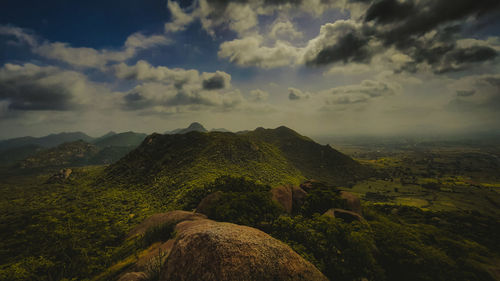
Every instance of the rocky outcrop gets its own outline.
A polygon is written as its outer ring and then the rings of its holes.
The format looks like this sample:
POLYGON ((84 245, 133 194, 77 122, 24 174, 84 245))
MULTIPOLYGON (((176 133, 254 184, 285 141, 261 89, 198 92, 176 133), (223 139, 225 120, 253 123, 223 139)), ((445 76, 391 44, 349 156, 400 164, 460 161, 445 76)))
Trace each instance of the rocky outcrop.
POLYGON ((54 183, 63 183, 69 178, 72 173, 72 169, 66 168, 67 169, 62 169, 57 173, 51 176, 51 177, 45 182, 49 184, 54 183))
POLYGON ((171 280, 201 280, 208 281, 215 280, 220 281, 237 280, 241 281, 254 280, 328 280, 320 271, 296 253, 287 245, 254 228, 227 223, 223 223, 204 219, 193 221, 185 221, 178 224, 176 228, 177 236, 175 242, 164 266, 164 270, 160 279, 164 281, 171 280))
POLYGON ((176 211, 155 214, 145 220, 140 224, 129 232, 128 237, 136 236, 137 235, 141 235, 145 233, 147 229, 156 226, 166 223, 176 224, 182 221, 188 220, 192 220, 205 219, 206 217, 205 215, 191 212, 185 211, 176 210, 176 211))
POLYGON ((365 221, 363 217, 357 213, 350 211, 342 209, 331 209, 322 214, 325 216, 329 216, 335 218, 339 218, 349 223, 355 221, 363 222, 364 223, 365 221))
POLYGON ((221 191, 217 191, 208 195, 204 198, 201 201, 198 205, 196 209, 196 212, 210 216, 210 210, 214 204, 216 204, 220 199, 223 193, 221 191))
POLYGON ((362 211, 361 204, 359 197, 358 197, 352 193, 345 191, 341 191, 340 193, 340 197, 346 201, 346 207, 347 209, 356 213, 360 215, 362 215, 362 211))
POLYGON ((141 272, 130 272, 121 276, 118 280, 119 281, 139 281, 146 280, 147 277, 145 273, 141 272))
POLYGON ((287 213, 291 213, 292 212, 293 202, 293 198, 292 187, 290 186, 280 186, 273 188, 271 191, 273 200, 278 203, 284 208, 287 213))

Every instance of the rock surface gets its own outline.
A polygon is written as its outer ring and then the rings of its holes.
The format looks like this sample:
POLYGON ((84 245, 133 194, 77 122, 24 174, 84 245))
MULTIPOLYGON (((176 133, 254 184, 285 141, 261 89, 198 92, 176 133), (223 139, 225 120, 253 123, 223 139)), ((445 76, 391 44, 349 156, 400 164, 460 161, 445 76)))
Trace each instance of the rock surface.
POLYGON ((202 214, 185 211, 176 210, 171 212, 161 213, 155 214, 145 220, 140 224, 129 232, 128 237, 144 234, 146 230, 152 227, 160 225, 165 223, 169 223, 176 224, 182 221, 191 220, 206 219, 206 216, 202 214))
POLYGON ((119 281, 139 281, 146 280, 147 277, 145 273, 141 272, 130 272, 121 276, 118 280, 119 281))
POLYGON ((342 191, 341 190, 340 195, 341 198, 346 200, 347 205, 347 209, 356 213, 360 215, 362 215, 362 211, 361 204, 359 197, 358 197, 352 193, 346 191, 342 191))
POLYGON ((271 191, 272 195, 272 199, 278 203, 284 208, 287 213, 291 213, 292 212, 293 202, 292 187, 290 186, 280 186, 273 188, 271 191))
POLYGON ((68 168, 64 168, 66 169, 62 169, 57 173, 51 176, 46 182, 47 183, 63 183, 69 178, 72 173, 72 169, 68 168))
POLYGON ((204 198, 201 201, 198 205, 196 209, 196 212, 210 216, 210 210, 215 203, 220 199, 223 193, 221 191, 217 191, 208 195, 204 198))
POLYGON ((177 236, 167 261, 160 280, 186 280, 222 281, 235 280, 241 281, 256 280, 273 280, 277 281, 286 280, 328 280, 320 271, 293 251, 290 247, 259 230, 253 228, 227 223, 223 223, 205 219, 193 221, 183 221, 176 226, 177 236))

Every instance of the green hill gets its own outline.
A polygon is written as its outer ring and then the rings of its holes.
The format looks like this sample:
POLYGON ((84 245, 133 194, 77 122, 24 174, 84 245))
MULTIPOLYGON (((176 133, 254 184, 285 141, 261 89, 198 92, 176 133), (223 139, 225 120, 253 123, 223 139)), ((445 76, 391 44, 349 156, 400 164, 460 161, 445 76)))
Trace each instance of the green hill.
POLYGON ((79 141, 64 143, 54 148, 44 150, 20 162, 19 166, 22 168, 46 168, 51 167, 74 166, 81 166, 89 164, 91 158, 96 156, 99 152, 99 148, 80 139, 79 141))
POLYGON ((157 192, 165 192, 170 199, 176 201, 181 200, 184 193, 193 188, 202 186, 221 176, 227 175, 242 176, 273 186, 290 183, 296 184, 308 178, 315 178, 337 184, 347 184, 360 178, 367 173, 366 169, 358 163, 330 147, 320 145, 288 128, 282 127, 275 129, 259 129, 243 134, 215 132, 206 133, 194 132, 183 134, 164 135, 154 134, 148 136, 140 146, 106 169, 106 179, 128 185, 143 185, 157 192), (320 170, 314 172, 316 168, 320 170))
POLYGON ((137 146, 108 146, 102 147, 80 140, 79 141, 64 143, 56 147, 47 149, 38 149, 30 154, 23 160, 19 161, 18 166, 25 169, 31 169, 69 167, 91 165, 101 165, 114 163, 124 156, 137 146))
POLYGON ((131 146, 135 147, 139 145, 144 139, 147 135, 145 134, 132 132, 126 132, 117 134, 113 134, 106 137, 104 136, 98 140, 93 143, 100 147, 116 146, 117 147, 126 147, 131 146))
POLYGON ((242 134, 248 136, 252 139, 263 141, 276 146, 282 153, 287 160, 307 178, 311 178, 337 184, 349 184, 359 179, 364 178, 370 173, 367 169, 352 159, 348 156, 341 153, 328 145, 324 146, 317 143, 311 139, 302 135, 284 126, 273 129, 267 129, 261 128, 242 134))

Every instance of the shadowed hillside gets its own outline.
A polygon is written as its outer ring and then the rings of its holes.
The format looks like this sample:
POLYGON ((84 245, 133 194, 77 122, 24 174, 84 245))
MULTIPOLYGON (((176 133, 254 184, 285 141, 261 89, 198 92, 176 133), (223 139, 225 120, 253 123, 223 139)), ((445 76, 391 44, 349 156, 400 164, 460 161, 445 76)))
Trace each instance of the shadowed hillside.
POLYGON ((328 182, 342 184, 351 183, 358 179, 366 177, 369 171, 348 156, 341 153, 328 145, 323 146, 306 137, 301 135, 287 127, 282 126, 275 129, 268 129, 260 128, 241 135, 247 135, 252 139, 260 140, 276 146, 293 166, 297 168, 307 178, 312 178, 328 182))

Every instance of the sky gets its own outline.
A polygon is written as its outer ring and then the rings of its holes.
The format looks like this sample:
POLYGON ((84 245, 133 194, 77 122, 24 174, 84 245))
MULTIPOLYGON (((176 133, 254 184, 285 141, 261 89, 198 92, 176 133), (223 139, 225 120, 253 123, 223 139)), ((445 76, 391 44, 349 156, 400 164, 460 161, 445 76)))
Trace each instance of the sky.
POLYGON ((110 131, 162 132, 200 122, 208 128, 223 128, 241 130, 284 125, 307 135, 468 135, 500 131, 500 0, 198 0, 192 1, 148 0, 64 1, 2 0, 0 12, 0 139, 30 135, 39 136, 60 132, 82 131, 96 137, 110 131))

